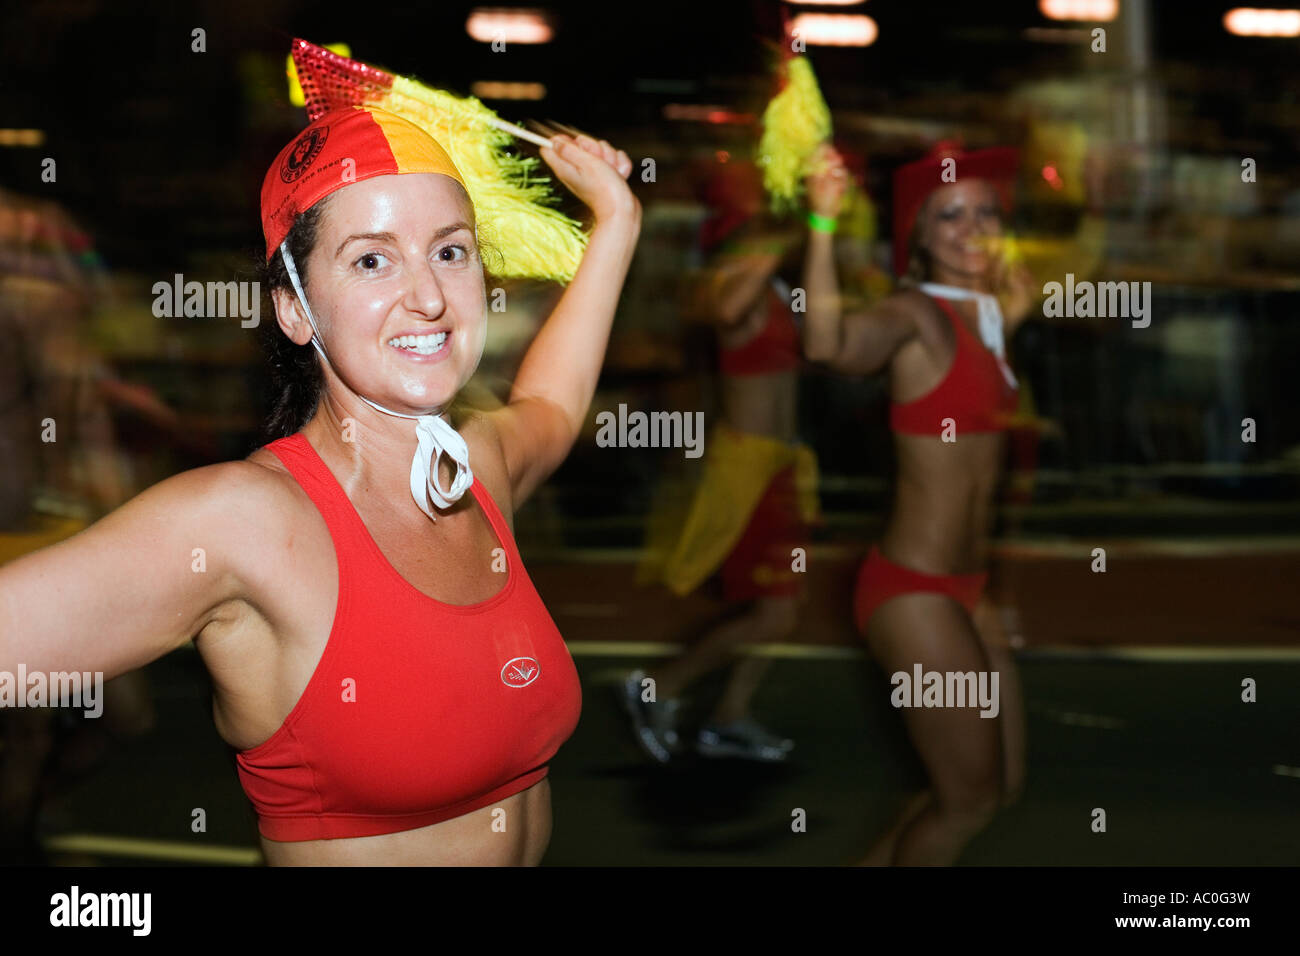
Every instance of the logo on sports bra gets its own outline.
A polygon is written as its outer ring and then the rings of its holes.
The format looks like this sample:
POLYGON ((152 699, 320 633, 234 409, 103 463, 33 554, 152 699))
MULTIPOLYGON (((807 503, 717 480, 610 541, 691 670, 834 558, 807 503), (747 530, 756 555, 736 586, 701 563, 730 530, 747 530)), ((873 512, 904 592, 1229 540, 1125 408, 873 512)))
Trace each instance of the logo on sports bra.
POLYGON ((517 657, 506 663, 501 672, 501 679, 509 687, 524 687, 536 680, 540 673, 540 665, 533 657, 517 657))

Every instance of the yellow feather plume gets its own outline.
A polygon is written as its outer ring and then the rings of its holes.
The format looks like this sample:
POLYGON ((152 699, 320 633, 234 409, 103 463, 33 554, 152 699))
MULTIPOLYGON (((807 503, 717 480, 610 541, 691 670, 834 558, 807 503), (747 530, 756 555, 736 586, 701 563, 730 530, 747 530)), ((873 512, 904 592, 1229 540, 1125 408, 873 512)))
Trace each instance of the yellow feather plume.
POLYGON ((479 236, 500 251, 503 261, 492 271, 503 278, 534 278, 570 282, 580 263, 588 240, 579 223, 547 205, 556 199, 550 188, 551 178, 534 173, 541 160, 508 152, 514 137, 488 124, 484 118, 498 115, 474 97, 460 98, 409 79, 396 76, 390 92, 374 105, 407 119, 424 129, 444 148, 463 177, 478 220, 479 236))
MULTIPOLYGON (((588 240, 580 224, 552 207, 558 198, 550 188, 551 178, 534 172, 542 160, 511 152, 514 137, 486 122, 499 117, 474 96, 463 98, 356 61, 322 58, 320 48, 297 39, 294 50, 305 54, 298 67, 310 71, 308 84, 321 99, 308 108, 335 109, 346 105, 386 110, 419 126, 441 145, 460 172, 475 210, 479 239, 501 254, 500 260, 485 263, 500 278, 533 278, 567 282, 574 278, 588 240)), ((303 96, 296 70, 291 72, 291 95, 303 96)), ((339 47, 329 48, 343 55, 339 47)))
POLYGON ((764 171, 764 185, 771 198, 774 211, 786 211, 795 206, 803 190, 803 180, 808 171, 809 160, 819 145, 831 135, 831 114, 819 88, 811 65, 805 56, 795 56, 785 63, 786 85, 769 103, 762 117, 763 132, 759 147, 759 159, 764 171))

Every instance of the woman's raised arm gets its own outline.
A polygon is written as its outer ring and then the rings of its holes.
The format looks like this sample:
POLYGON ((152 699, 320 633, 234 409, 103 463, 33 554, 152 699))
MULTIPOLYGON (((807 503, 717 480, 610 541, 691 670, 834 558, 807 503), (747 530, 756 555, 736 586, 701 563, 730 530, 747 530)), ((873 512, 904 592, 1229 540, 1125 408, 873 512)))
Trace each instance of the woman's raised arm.
POLYGON ((222 603, 242 595, 251 555, 268 530, 264 488, 272 480, 265 468, 245 462, 230 462, 189 471, 159 483, 68 540, 27 555, 0 567, 0 672, 16 673, 22 664, 28 673, 58 671, 102 672, 104 681, 149 663, 197 636, 222 603))
MULTIPOLYGON (((810 227, 804 270, 806 309, 803 326, 804 355, 810 360, 824 363, 838 371, 853 374, 872 374, 883 368, 900 345, 915 333, 914 311, 909 306, 910 293, 891 295, 865 312, 844 315, 834 256, 834 235, 821 229, 810 227)), ((809 199, 812 213, 830 219, 837 216, 848 181, 841 158, 827 145, 819 153, 816 172, 808 177, 809 199)))
POLYGON ((510 478, 514 506, 519 504, 566 458, 584 423, 602 366, 616 307, 639 235, 642 209, 625 181, 633 166, 626 154, 587 137, 557 136, 558 148, 544 147, 541 153, 558 177, 595 212, 595 223, 582 261, 573 279, 524 356, 507 405, 492 413, 510 478))

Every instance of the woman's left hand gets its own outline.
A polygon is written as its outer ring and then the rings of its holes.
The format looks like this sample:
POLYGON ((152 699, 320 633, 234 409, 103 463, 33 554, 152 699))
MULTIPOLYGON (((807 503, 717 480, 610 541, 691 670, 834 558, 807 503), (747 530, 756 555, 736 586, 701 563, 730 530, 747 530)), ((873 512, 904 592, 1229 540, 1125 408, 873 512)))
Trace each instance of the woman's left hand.
POLYGON ((558 134, 551 138, 552 146, 541 147, 540 154, 561 181, 593 211, 597 222, 624 216, 639 217, 640 205, 626 181, 632 169, 632 162, 626 153, 613 147, 605 140, 597 141, 586 135, 573 136, 558 134))
POLYGON ((812 213, 832 218, 838 217, 850 181, 849 176, 841 156, 828 141, 818 146, 809 163, 810 171, 807 178, 809 208, 812 213))

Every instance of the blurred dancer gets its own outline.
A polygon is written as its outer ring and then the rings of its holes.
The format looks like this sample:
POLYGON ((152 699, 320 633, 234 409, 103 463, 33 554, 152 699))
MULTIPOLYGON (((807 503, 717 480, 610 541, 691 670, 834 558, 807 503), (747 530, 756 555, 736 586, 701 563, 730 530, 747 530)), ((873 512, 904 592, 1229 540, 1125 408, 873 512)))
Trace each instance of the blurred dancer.
MULTIPOLYGON (((0 334, 10 347, 0 351, 0 486, 0 565, 69 537, 86 527, 89 519, 119 505, 129 495, 120 469, 109 409, 115 377, 99 355, 85 344, 87 325, 104 292, 103 276, 88 236, 59 205, 0 191, 0 334)), ((38 823, 43 798, 108 758, 116 741, 151 730, 155 714, 145 674, 135 671, 106 683, 101 718, 88 720, 76 711, 33 708, 0 710, 0 862, 41 862, 38 823)))
MULTIPOLYGON (((704 473, 680 536, 666 554, 660 578, 678 595, 688 594, 717 572, 730 612, 681 655, 648 671, 636 670, 625 677, 620 692, 641 748, 654 760, 666 764, 681 748, 679 721, 683 692, 702 676, 727 664, 742 642, 779 643, 791 639, 797 626, 803 574, 794 568, 794 550, 808 546, 807 522, 816 518, 816 463, 810 449, 796 442, 798 369, 801 361, 799 336, 790 305, 791 290, 779 271, 800 240, 797 232, 763 213, 765 198, 760 170, 751 162, 732 160, 715 171, 706 184, 706 201, 714 212, 702 228, 701 247, 711 261, 703 273, 694 310, 717 327, 722 414, 706 445, 704 473), (648 689, 647 676, 655 681, 652 701, 648 689)), ((750 702, 771 660, 749 656, 732 665, 724 692, 696 735, 695 748, 702 755, 780 762, 793 750, 793 741, 765 730, 750 713, 750 702)))
MULTIPOLYGON (((906 707, 902 716, 929 777, 929 788, 915 797, 864 862, 885 865, 953 864, 971 838, 1019 794, 1023 780, 1023 707, 1015 665, 1008 646, 975 620, 987 577, 988 536, 1008 425, 1017 409, 1017 380, 1005 360, 1003 338, 1029 313, 1032 283, 1022 268, 1008 266, 999 243, 1016 167, 1015 150, 994 149, 968 153, 942 143, 927 158, 900 168, 895 175, 895 267, 906 287, 867 311, 841 314, 829 232, 815 224, 810 231, 806 274, 809 302, 803 339, 807 356, 848 374, 870 374, 887 368, 899 471, 892 513, 879 546, 873 546, 859 574, 854 600, 856 624, 886 674, 925 672, 998 673, 999 709, 996 718, 982 717, 978 707, 906 707)), ((828 148, 826 170, 810 178, 810 203, 824 224, 837 214, 846 179, 836 156, 828 148)))

